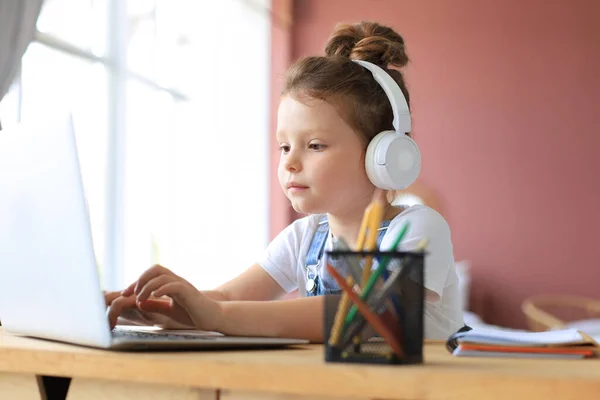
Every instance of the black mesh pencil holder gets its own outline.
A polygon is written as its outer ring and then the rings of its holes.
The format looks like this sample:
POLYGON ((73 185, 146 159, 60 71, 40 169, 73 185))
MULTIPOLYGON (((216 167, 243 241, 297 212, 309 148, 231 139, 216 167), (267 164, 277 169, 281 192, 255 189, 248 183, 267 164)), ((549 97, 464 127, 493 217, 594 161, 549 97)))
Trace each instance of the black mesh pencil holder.
POLYGON ((340 287, 351 288, 354 296, 339 294, 325 296, 324 331, 326 361, 386 364, 415 364, 423 362, 424 268, 424 252, 378 252, 330 251, 328 255, 327 273, 331 275, 328 279, 336 280, 340 287), (367 285, 356 285, 363 280, 363 267, 369 263, 370 257, 372 264, 367 282, 371 280, 371 288, 367 285))

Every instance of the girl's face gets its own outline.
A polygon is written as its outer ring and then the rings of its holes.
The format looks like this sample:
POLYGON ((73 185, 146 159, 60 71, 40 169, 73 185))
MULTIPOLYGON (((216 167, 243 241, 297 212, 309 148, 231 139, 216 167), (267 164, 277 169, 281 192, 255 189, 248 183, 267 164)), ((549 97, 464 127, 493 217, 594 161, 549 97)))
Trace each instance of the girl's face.
POLYGON ((282 188, 297 212, 312 214, 325 213, 340 215, 357 212, 362 214, 365 206, 370 200, 374 189, 366 174, 364 163, 365 146, 360 137, 340 116, 332 105, 322 100, 306 100, 301 102, 288 95, 283 98, 279 106, 276 137, 281 151, 281 156, 278 169, 278 177, 282 188))

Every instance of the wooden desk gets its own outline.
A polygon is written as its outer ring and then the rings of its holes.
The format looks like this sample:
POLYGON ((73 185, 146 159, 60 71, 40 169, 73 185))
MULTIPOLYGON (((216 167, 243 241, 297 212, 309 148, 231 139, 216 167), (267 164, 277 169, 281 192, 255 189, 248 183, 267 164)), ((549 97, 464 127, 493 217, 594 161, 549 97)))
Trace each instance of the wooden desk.
POLYGON ((426 344, 424 366, 373 366, 324 363, 322 346, 312 345, 283 350, 208 352, 128 353, 99 350, 13 336, 2 331, 0 327, 0 399, 41 399, 36 376, 44 375, 73 377, 67 400, 92 399, 193 399, 197 400, 286 399, 461 399, 575 399, 600 398, 600 360, 547 360, 454 358, 448 354, 442 344, 426 344))

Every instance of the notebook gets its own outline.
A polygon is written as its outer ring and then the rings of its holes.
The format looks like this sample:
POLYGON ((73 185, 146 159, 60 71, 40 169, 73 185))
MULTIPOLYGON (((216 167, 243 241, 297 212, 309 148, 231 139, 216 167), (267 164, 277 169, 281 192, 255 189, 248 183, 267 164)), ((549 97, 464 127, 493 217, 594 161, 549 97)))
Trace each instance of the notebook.
POLYGON ((469 331, 456 333, 450 337, 447 343, 448 350, 455 356, 498 357, 543 358, 582 358, 595 356, 600 350, 597 342, 590 336, 576 329, 570 329, 542 332, 528 332, 513 330, 474 329, 469 331))

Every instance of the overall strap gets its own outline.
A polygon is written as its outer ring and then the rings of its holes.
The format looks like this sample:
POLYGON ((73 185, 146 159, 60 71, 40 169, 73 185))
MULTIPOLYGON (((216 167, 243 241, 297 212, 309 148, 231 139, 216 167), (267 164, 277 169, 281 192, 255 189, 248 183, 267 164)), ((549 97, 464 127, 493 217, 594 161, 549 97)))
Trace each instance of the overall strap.
MULTIPOLYGON (((329 233, 329 227, 326 215, 324 215, 320 218, 318 227, 313 237, 306 259, 306 267, 309 268, 317 265, 322 257, 327 237, 329 233)), ((391 221, 389 220, 384 220, 378 230, 377 241, 377 247, 379 248, 391 221)))
POLYGON ((326 215, 322 215, 319 221, 319 224, 317 229, 313 236, 311 244, 308 252, 306 256, 306 267, 315 266, 317 265, 322 256, 326 241, 329 232, 329 228, 326 215))
POLYGON ((382 221, 382 223, 379 229, 378 228, 377 243, 377 248, 380 249, 381 243, 383 239, 391 221, 392 220, 384 220, 386 221, 382 221))

